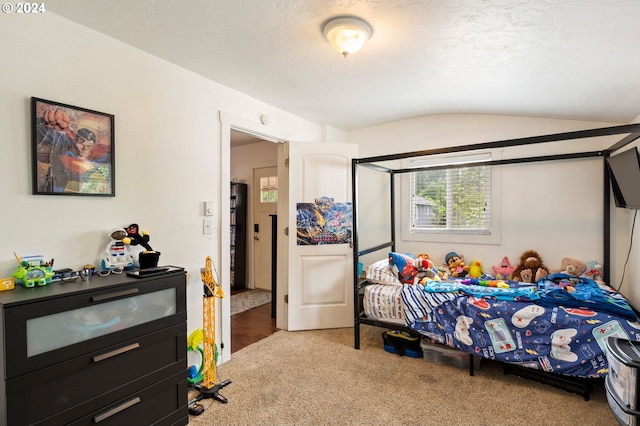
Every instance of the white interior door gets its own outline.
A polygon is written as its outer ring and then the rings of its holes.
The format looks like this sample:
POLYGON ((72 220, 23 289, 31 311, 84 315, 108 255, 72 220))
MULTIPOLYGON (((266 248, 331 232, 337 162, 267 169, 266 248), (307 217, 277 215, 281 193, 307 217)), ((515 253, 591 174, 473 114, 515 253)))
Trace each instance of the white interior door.
POLYGON ((277 167, 265 167, 261 168, 255 168, 253 172, 253 192, 252 196, 253 206, 253 221, 248 232, 253 232, 254 287, 262 289, 271 290, 272 234, 272 220, 271 215, 276 214, 277 206, 278 183, 277 180, 277 167))
POLYGON ((289 143, 288 238, 288 330, 299 330, 347 327, 353 326, 353 252, 350 244, 299 245, 297 239, 297 203, 314 203, 316 199, 323 197, 332 198, 335 203, 351 203, 351 159, 357 155, 357 146, 351 144, 306 143, 289 143))

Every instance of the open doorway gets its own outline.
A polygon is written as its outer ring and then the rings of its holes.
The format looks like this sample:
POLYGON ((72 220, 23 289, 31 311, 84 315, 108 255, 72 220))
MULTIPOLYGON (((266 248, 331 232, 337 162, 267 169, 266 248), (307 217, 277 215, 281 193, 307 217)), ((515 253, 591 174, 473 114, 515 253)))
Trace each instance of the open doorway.
POLYGON ((277 144, 255 135, 232 128, 230 138, 230 174, 232 183, 246 184, 247 192, 247 207, 246 218, 242 219, 246 228, 245 253, 235 252, 235 257, 244 256, 244 262, 235 261, 235 266, 244 263, 246 279, 242 290, 231 288, 231 349, 232 353, 277 331, 275 324, 275 304, 272 277, 272 256, 276 255, 272 247, 272 227, 277 209, 277 144))

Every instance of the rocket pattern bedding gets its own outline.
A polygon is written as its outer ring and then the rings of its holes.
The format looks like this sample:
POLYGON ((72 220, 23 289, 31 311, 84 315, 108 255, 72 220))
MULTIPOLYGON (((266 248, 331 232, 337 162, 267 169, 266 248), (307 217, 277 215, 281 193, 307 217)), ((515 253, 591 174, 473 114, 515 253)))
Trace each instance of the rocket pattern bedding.
POLYGON ((533 285, 507 281, 508 289, 480 286, 469 280, 459 280, 402 286, 402 292, 407 326, 439 343, 487 358, 535 369, 578 377, 590 378, 603 377, 608 371, 605 342, 608 337, 618 337, 640 341, 640 325, 634 312, 622 296, 610 287, 588 279, 555 274, 533 285))

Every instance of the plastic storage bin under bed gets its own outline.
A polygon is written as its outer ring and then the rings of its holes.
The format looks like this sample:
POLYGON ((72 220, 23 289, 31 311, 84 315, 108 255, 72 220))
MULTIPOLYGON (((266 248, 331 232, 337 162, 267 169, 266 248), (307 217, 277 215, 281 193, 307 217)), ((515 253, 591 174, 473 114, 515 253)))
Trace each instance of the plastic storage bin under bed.
MULTIPOLYGON (((423 351, 424 361, 445 365, 469 369, 470 365, 470 354, 439 344, 429 342, 427 339, 423 338, 420 345, 423 351)), ((480 367, 482 358, 477 356, 472 356, 473 362, 473 371, 478 370, 480 367)))

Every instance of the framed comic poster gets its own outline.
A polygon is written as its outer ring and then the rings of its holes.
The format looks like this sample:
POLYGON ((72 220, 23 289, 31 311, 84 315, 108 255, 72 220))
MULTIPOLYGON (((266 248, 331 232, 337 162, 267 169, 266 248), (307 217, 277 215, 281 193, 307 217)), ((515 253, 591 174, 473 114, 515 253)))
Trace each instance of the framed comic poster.
POLYGON ((37 98, 31 98, 32 120, 32 156, 33 194, 60 195, 115 196, 114 141, 114 115, 37 98))

